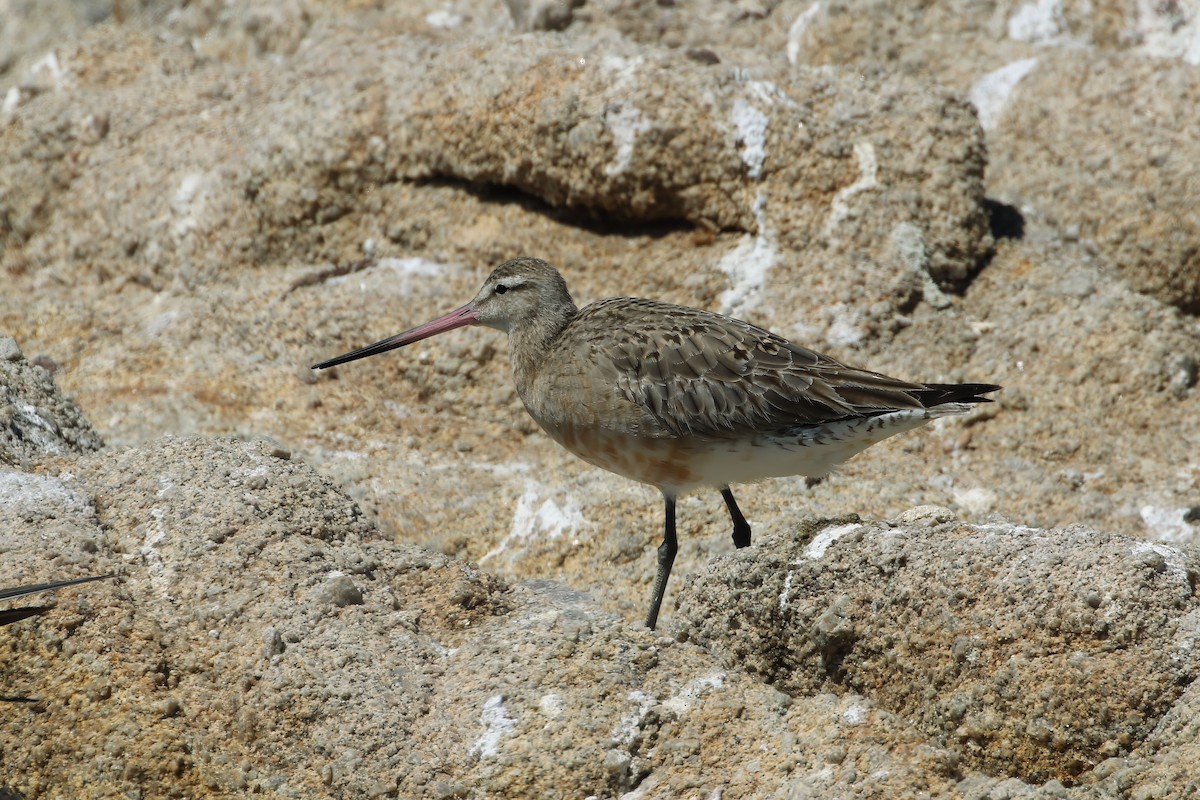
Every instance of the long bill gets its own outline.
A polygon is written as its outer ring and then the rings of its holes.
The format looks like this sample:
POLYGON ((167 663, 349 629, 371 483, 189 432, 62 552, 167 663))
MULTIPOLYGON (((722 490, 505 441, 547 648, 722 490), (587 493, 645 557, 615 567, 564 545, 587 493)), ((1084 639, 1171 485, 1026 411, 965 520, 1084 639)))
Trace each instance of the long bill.
POLYGON ((361 348, 313 365, 312 369, 323 369, 385 352, 417 342, 442 332, 477 323, 478 313, 472 302, 441 317, 396 335, 361 348))
POLYGON ((74 579, 38 584, 28 585, 10 588, 0 589, 0 599, 14 599, 30 594, 62 588, 89 582, 103 580, 115 576, 111 575, 92 576, 74 579))

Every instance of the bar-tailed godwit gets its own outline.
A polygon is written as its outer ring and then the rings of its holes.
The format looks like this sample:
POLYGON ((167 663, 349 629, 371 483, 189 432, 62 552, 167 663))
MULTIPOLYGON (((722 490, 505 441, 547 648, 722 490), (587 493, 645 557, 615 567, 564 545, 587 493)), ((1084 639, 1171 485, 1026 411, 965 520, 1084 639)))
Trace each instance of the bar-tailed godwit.
POLYGON ((707 487, 719 489, 733 521, 732 541, 738 549, 750 545, 752 530, 736 504, 730 485, 789 475, 820 477, 868 446, 942 416, 962 413, 1000 387, 989 384, 929 384, 909 382, 843 364, 749 323, 712 312, 639 298, 615 297, 577 309, 558 270, 541 260, 524 256, 497 266, 471 302, 433 321, 313 366, 322 369, 404 346, 467 324, 488 326, 508 333, 516 388, 528 412, 554 440, 588 463, 660 489, 665 501, 665 528, 646 626, 654 629, 677 548, 675 502, 682 493, 707 487))

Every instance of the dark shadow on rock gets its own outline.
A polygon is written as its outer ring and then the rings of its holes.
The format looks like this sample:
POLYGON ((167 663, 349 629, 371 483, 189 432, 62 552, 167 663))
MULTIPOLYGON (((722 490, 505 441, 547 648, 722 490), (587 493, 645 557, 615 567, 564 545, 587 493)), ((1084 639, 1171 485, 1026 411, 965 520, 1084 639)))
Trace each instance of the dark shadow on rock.
POLYGON ((664 219, 652 220, 623 218, 608 214, 601 209, 587 208, 566 208, 553 205, 511 186, 468 181, 444 176, 433 178, 423 178, 412 181, 416 185, 451 187, 461 189, 484 203, 519 205, 523 210, 543 215, 561 224, 599 235, 646 236, 657 238, 679 231, 691 231, 697 229, 696 225, 688 221, 664 219))
POLYGON ((985 198, 983 203, 989 217, 990 232, 995 239, 1010 239, 1019 240, 1024 237, 1025 227, 1024 217, 1016 207, 990 198, 985 198))

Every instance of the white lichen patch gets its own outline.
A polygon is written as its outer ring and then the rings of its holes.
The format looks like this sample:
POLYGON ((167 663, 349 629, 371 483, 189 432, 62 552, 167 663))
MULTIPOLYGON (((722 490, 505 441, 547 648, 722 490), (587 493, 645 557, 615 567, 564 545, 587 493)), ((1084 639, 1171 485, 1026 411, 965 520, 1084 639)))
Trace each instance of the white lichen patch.
POLYGON ((213 192, 211 190, 212 178, 204 173, 189 173, 183 178, 172 197, 170 203, 173 219, 171 229, 176 240, 182 239, 194 231, 201 228, 201 223, 213 192))
POLYGON ((51 455, 62 455, 66 453, 58 428, 51 420, 46 418, 35 405, 23 401, 18 401, 13 404, 15 416, 27 424, 23 427, 26 434, 38 448, 51 455))
POLYGON ((756 197, 753 209, 758 229, 757 235, 745 234, 734 248, 721 258, 717 267, 729 277, 732 286, 720 295, 719 302, 722 313, 736 315, 761 306, 768 273, 778 260, 778 256, 773 233, 768 226, 764 212, 766 201, 765 195, 760 191, 756 197))
POLYGON ((6 93, 2 104, 0 104, 0 123, 6 124, 11 120, 20 104, 22 97, 20 89, 15 86, 10 86, 6 93))
POLYGON ((1185 519, 1190 510, 1188 507, 1179 507, 1167 508, 1150 505, 1144 505, 1139 510, 1139 514, 1143 523, 1159 541, 1187 544, 1194 544, 1197 540, 1197 529, 1185 519))
POLYGON ((635 80, 638 69, 645 60, 642 56, 626 57, 614 54, 605 54, 599 63, 606 72, 609 84, 618 88, 623 88, 635 80))
POLYGON ((1020 534, 1041 534, 1045 532, 1045 529, 1027 526, 1011 523, 987 523, 971 526, 976 530, 989 533, 1020 534))
POLYGON ((66 83, 68 72, 66 68, 62 66, 54 51, 50 51, 31 65, 28 71, 34 76, 44 73, 49 76, 55 91, 61 91, 66 83))
POLYGON ((1185 0, 1174 2, 1159 0, 1137 0, 1136 21, 1131 39, 1141 43, 1137 49, 1139 53, 1158 58, 1179 58, 1190 65, 1200 65, 1200 0, 1185 0))
POLYGON ((650 123, 644 119, 641 110, 630 103, 626 102, 611 106, 605 111, 604 120, 612 135, 616 151, 613 161, 606 165, 604 169, 605 174, 611 177, 623 173, 629 166, 632 161, 637 136, 651 128, 650 123))
POLYGON ((455 29, 461 26, 464 20, 462 16, 448 8, 444 8, 427 14, 424 19, 427 25, 434 28, 444 30, 450 30, 455 29))
POLYGON ((421 258, 382 258, 377 261, 375 269, 391 271, 395 277, 392 284, 400 296, 407 297, 411 295, 414 284, 414 278, 424 282, 428 280, 442 278, 456 270, 456 266, 421 258))
POLYGON ((860 725, 866 722, 867 717, 869 710, 869 705, 864 702, 860 703, 854 703, 841 713, 841 720, 848 725, 860 725))
POLYGON ((792 590, 792 586, 794 578, 794 571, 790 570, 785 577, 783 586, 778 599, 778 604, 780 611, 784 610, 790 600, 792 590))
POLYGON ((854 144, 853 151, 858 165, 859 175, 854 182, 838 191, 831 202, 830 212, 822 230, 826 236, 831 236, 839 225, 847 219, 853 212, 851 201, 858 195, 877 188, 878 163, 875 148, 870 142, 861 141, 854 144))
POLYGON ((326 285, 334 286, 354 282, 362 293, 377 294, 382 291, 404 298, 410 297, 417 286, 430 286, 458 271, 458 265, 421 258, 402 258, 387 257, 377 259, 368 268, 345 275, 332 277, 324 281, 326 285))
POLYGON ((830 346, 842 348, 855 346, 863 340, 866 335, 861 325, 863 318, 862 310, 850 304, 842 303, 836 303, 824 310, 823 315, 829 319, 829 324, 823 334, 823 338, 830 346))
POLYGON ((604 167, 605 174, 610 177, 621 175, 632 162, 637 137, 651 128, 649 121, 644 118, 641 110, 628 101, 626 89, 635 81, 638 69, 644 60, 641 56, 627 58, 616 55, 607 55, 599 62, 606 75, 606 81, 611 99, 604 113, 604 120, 612 136, 616 152, 612 161, 604 167))
POLYGON ((1061 0, 1033 0, 1024 3, 1016 9, 1007 21, 1007 31, 1009 39, 1040 44, 1052 44, 1058 41, 1066 28, 1066 21, 1061 0))
POLYGON ((636 736, 640 725, 651 707, 658 701, 655 697, 639 690, 633 690, 628 695, 628 699, 635 704, 635 708, 621 716, 610 732, 610 738, 623 745, 629 745, 636 736))
POLYGON ((983 75, 974 83, 969 91, 968 98, 976 108, 981 127, 986 131, 991 130, 1007 106, 1010 96, 1022 79, 1038 65, 1038 58, 1026 58, 1011 63, 983 75))
POLYGON ((143 540, 138 552, 146 566, 151 585, 162 599, 170 599, 170 586, 172 582, 172 572, 159 551, 158 546, 168 539, 168 532, 164 522, 165 511, 156 505, 150 509, 151 522, 145 525, 143 540))
POLYGON ((569 495, 562 498, 562 506, 555 498, 556 492, 535 481, 530 481, 518 500, 510 526, 509 532, 499 544, 479 559, 479 565, 511 549, 522 546, 534 537, 551 540, 574 535, 586 524, 578 500, 569 495))
POLYGON ((736 98, 731 113, 731 121, 737 132, 737 139, 741 144, 741 157, 747 168, 748 176, 755 181, 761 178, 763 165, 766 157, 766 137, 769 121, 768 116, 745 99, 736 98))
POLYGON ((558 718, 562 716, 564 709, 564 705, 561 696, 556 693, 548 693, 539 698, 539 709, 541 713, 550 718, 558 718))
POLYGON ((708 692, 721 689, 724 685, 725 673, 717 672, 709 675, 688 681, 683 687, 671 697, 663 701, 663 706, 680 716, 690 710, 701 697, 708 692))
POLYGON ((811 560, 818 560, 823 558, 829 546, 843 536, 858 530, 864 526, 858 523, 847 524, 827 527, 814 537, 805 550, 805 557, 811 560))
POLYGON ((813 2, 807 9, 798 15, 789 28, 786 47, 786 55, 789 63, 796 64, 799 59, 802 39, 805 31, 820 11, 820 2, 813 2))
POLYGON ((515 722, 509 715, 503 703, 504 695, 494 695, 486 700, 481 713, 481 720, 485 730, 471 747, 470 754, 480 758, 490 758, 497 755, 501 741, 515 729, 515 722))
POLYGON ((90 514, 91 502, 71 489, 59 478, 7 470, 0 470, 0 506, 10 513, 24 515, 41 512, 65 510, 75 514, 90 514))

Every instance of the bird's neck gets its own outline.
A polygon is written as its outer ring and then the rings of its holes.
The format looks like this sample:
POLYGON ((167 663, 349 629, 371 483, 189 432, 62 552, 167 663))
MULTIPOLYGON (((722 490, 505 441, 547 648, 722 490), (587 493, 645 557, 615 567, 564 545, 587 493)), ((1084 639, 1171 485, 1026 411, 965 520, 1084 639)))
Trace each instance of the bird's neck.
POLYGON ((577 315, 579 311, 572 302, 541 313, 535 318, 513 327, 509 330, 510 353, 518 388, 536 374, 554 343, 577 315))

